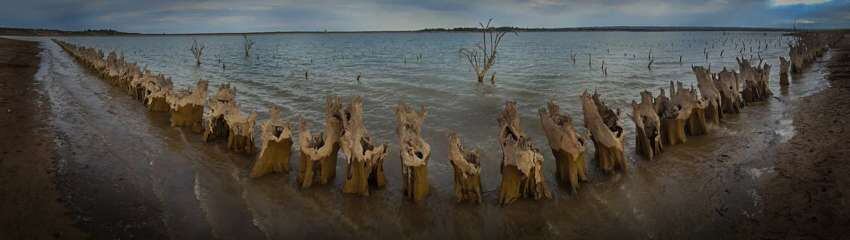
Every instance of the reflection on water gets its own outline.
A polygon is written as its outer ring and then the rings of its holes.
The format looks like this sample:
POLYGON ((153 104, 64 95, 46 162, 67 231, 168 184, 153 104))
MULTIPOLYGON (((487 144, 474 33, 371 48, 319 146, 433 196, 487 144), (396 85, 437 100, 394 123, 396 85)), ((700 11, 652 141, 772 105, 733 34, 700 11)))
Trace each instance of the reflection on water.
MULTIPOLYGON (((612 106, 626 109, 627 102, 637 99, 639 91, 664 87, 673 79, 696 85, 690 65, 710 65, 715 72, 724 67, 735 69, 736 46, 767 45, 746 54, 778 66, 778 56, 785 56, 788 38, 776 33, 667 32, 659 33, 598 32, 590 33, 523 33, 505 40, 496 68, 497 86, 478 85, 456 50, 477 40, 473 33, 293 34, 255 35, 255 56, 245 59, 240 49, 241 36, 213 36, 71 37, 69 42, 123 52, 128 59, 173 77, 178 88, 190 86, 200 77, 215 83, 229 82, 237 87, 237 97, 244 109, 265 112, 268 104, 279 104, 290 120, 300 115, 320 127, 325 95, 365 95, 364 116, 368 129, 378 140, 392 143, 386 166, 389 187, 366 198, 341 195, 342 178, 337 176, 333 185, 301 190, 294 185, 294 173, 253 180, 246 177, 254 157, 229 153, 222 144, 204 144, 197 135, 168 127, 167 116, 145 112, 142 107, 118 91, 114 91, 79 67, 53 65, 42 79, 65 89, 81 84, 88 91, 104 92, 102 96, 76 97, 76 108, 53 107, 59 115, 95 104, 124 105, 112 109, 127 130, 109 130, 105 135, 129 134, 148 143, 130 149, 144 155, 154 169, 140 180, 153 185, 171 235, 191 227, 193 221, 205 223, 215 237, 225 238, 369 237, 449 238, 518 237, 528 238, 577 237, 679 238, 685 236, 728 236, 735 231, 729 219, 750 209, 756 201, 752 186, 773 161, 752 159, 761 150, 793 137, 792 111, 795 100, 825 87, 817 66, 809 73, 792 77, 790 88, 783 90, 778 87, 778 67, 772 68, 771 88, 777 95, 768 102, 747 107, 741 114, 730 116, 708 136, 692 138, 684 145, 667 148, 658 161, 645 161, 633 153, 633 125, 622 117, 628 135, 629 174, 606 176, 597 171, 591 159, 590 183, 584 184, 575 196, 556 186, 553 160, 535 112, 549 99, 555 99, 576 121, 578 130, 584 133, 578 96, 583 89, 598 89, 612 106), (517 100, 523 128, 545 155, 544 172, 555 197, 547 201, 521 201, 504 209, 496 205, 500 155, 496 141, 496 117, 506 100, 517 100), (430 111, 423 127, 423 137, 432 144, 433 156, 429 164, 431 196, 419 206, 403 199, 401 192, 401 173, 395 141, 393 108, 399 100, 426 107, 430 111), (448 132, 459 131, 467 145, 481 149, 485 204, 479 205, 456 204, 453 198, 451 166, 446 158, 448 132), (203 66, 195 67, 188 48, 193 38, 208 45, 203 66), (656 60, 651 71, 646 68, 649 49, 656 60), (609 69, 607 78, 598 71, 603 60, 609 69), (569 54, 576 53, 577 63, 573 64, 569 54), (353 79, 362 74, 361 84, 353 79)), ((44 42, 49 64, 69 63, 71 59, 52 43, 44 42)), ((293 154, 292 169, 298 169, 297 154, 293 154)), ((70 123, 64 130, 77 132, 70 123)), ((103 148, 120 148, 121 142, 103 148)), ((59 91, 50 94, 74 95, 59 91)))

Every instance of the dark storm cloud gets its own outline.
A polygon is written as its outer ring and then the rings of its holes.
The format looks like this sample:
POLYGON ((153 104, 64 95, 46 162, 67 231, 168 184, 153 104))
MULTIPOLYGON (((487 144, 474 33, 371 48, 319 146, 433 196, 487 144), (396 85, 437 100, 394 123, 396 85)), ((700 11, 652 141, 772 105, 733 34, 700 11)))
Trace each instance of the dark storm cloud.
POLYGON ((653 0, 474 0, 464 1, 442 0, 387 0, 365 1, 343 0, 294 0, 284 1, 264 0, 230 1, 225 0, 143 1, 118 0, 114 1, 44 0, 40 1, 17 1, 5 3, 0 12, 0 22, 3 26, 57 28, 67 29, 110 28, 126 31, 155 33, 164 32, 220 32, 310 30, 404 30, 437 27, 474 26, 478 21, 495 18, 496 24, 529 27, 592 26, 607 25, 638 25, 754 26, 791 27, 795 21, 801 27, 850 27, 850 3, 846 0, 678 0, 671 1, 653 0))

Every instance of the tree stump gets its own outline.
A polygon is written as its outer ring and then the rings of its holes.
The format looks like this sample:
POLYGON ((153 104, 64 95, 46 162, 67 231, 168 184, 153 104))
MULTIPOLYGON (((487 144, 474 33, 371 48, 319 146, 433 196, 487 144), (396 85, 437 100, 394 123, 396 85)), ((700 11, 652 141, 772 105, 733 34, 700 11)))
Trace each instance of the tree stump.
POLYGON ((747 59, 736 58, 740 69, 740 73, 739 78, 743 80, 744 87, 741 93, 743 99, 745 103, 759 102, 767 100, 772 94, 768 87, 770 69, 770 65, 766 64, 766 63, 760 66, 753 67, 747 59))
POLYGON ((383 162, 387 152, 387 148, 386 144, 374 145, 365 128, 362 118, 363 107, 362 100, 359 96, 354 98, 348 107, 341 112, 344 133, 341 138, 341 148, 343 153, 346 157, 346 178, 343 187, 343 193, 358 194, 367 197, 370 193, 370 187, 383 188, 386 184, 386 180, 383 168, 383 162))
POLYGON ((705 118, 708 122, 716 125, 719 124, 722 117, 721 102, 721 95, 715 84, 717 82, 716 75, 712 75, 709 69, 704 68, 700 66, 691 67, 697 79, 700 95, 707 104, 705 111, 705 118))
POLYGON ((206 124, 203 139, 207 142, 222 138, 227 139, 229 135, 230 131, 229 127, 225 119, 225 116, 235 109, 238 110, 235 101, 235 88, 231 88, 229 84, 220 85, 216 95, 210 98, 208 103, 210 110, 205 117, 206 124))
POLYGON ((303 188, 309 188, 315 180, 323 185, 331 182, 336 173, 337 154, 340 147, 340 137, 342 129, 341 105, 339 97, 328 97, 326 100, 326 112, 325 127, 324 131, 315 136, 311 135, 307 122, 302 118, 300 122, 299 144, 300 150, 300 168, 297 180, 298 184, 303 188))
POLYGON ((250 173, 250 178, 256 178, 261 177, 270 173, 288 173, 293 141, 292 140, 292 131, 289 123, 280 117, 280 109, 276 106, 270 107, 270 119, 265 121, 261 125, 261 136, 262 146, 258 157, 254 164, 250 173))
POLYGON ((661 139, 661 121, 655 109, 654 101, 651 93, 647 91, 640 92, 641 102, 638 103, 633 100, 631 104, 633 109, 632 119, 635 125, 636 133, 636 152, 649 160, 651 160, 657 155, 661 153, 663 147, 661 139))
POLYGON ((170 119, 172 127, 188 127, 193 131, 200 134, 203 130, 203 122, 204 104, 206 100, 208 81, 204 80, 199 80, 194 90, 190 91, 178 91, 174 94, 170 94, 166 99, 170 106, 171 111, 171 115, 170 119))
POLYGON ((671 99, 672 106, 674 106, 678 109, 677 118, 685 120, 685 133, 690 136, 706 135, 708 129, 707 127, 705 110, 707 105, 705 101, 697 96, 696 91, 693 87, 689 89, 684 88, 682 82, 676 82, 676 87, 671 81, 670 88, 671 94, 675 93, 671 99))
POLYGON ((228 148, 233 151, 239 153, 253 153, 255 148, 253 135, 255 122, 258 114, 255 111, 248 115, 244 115, 235 105, 225 116, 225 120, 229 129, 228 138, 228 148))
POLYGON ((724 68, 722 71, 717 74, 716 86, 719 91, 721 99, 721 109, 723 113, 739 113, 744 104, 741 96, 739 87, 740 85, 735 73, 724 68))
POLYGON ((467 201, 481 204, 481 195, 480 160, 480 156, 477 149, 470 151, 465 151, 461 143, 460 137, 455 133, 449 134, 449 154, 448 158, 452 165, 454 170, 454 190, 457 202, 463 202, 467 201))
POLYGON ((617 170, 624 173, 626 169, 626 162, 624 154, 624 130, 619 124, 619 111, 615 112, 609 108, 599 99, 599 95, 595 92, 592 97, 585 91, 581 96, 584 117, 586 128, 588 129, 591 140, 593 140, 596 151, 596 158, 600 167, 606 174, 610 174, 617 170))
POLYGON ((553 154, 556 159, 556 175, 560 183, 569 186, 572 192, 576 192, 580 181, 587 181, 587 169, 585 155, 585 138, 578 134, 573 126, 571 117, 567 113, 561 114, 559 107, 554 101, 549 101, 546 108, 539 109, 539 114, 544 131, 553 154))
POLYGON ((397 126, 396 130, 399 137, 401 166, 402 166, 403 189, 406 197, 418 203, 428 196, 430 187, 427 174, 427 164, 430 158, 430 145, 424 141, 421 136, 421 126, 427 114, 423 106, 418 112, 401 101, 395 110, 397 126))
POLYGON ((520 127, 520 123, 516 107, 516 103, 512 101, 507 101, 504 110, 497 119, 500 126, 499 140, 502 153, 501 171, 502 177, 500 192, 499 203, 504 206, 513 202, 520 198, 529 198, 537 200, 551 197, 551 193, 547 189, 542 171, 543 165, 543 156, 532 144, 527 138, 520 127))
POLYGON ((146 79, 147 81, 143 82, 142 86, 145 92, 144 97, 144 103, 150 111, 161 112, 169 111, 170 107, 166 99, 166 98, 172 91, 172 83, 170 79, 161 74, 146 79))
POLYGON ((779 57, 780 63, 780 85, 783 86, 788 86, 789 84, 788 73, 790 65, 790 62, 785 58, 781 56, 779 57))

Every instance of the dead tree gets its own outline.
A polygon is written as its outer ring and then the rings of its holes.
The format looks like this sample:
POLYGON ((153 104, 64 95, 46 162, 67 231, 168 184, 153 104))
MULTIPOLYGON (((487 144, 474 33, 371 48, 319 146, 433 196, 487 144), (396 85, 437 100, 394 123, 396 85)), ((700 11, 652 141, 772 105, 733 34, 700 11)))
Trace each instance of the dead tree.
POLYGON ((716 75, 712 75, 709 69, 699 66, 694 66, 692 69, 697 79, 700 95, 707 103, 705 114, 708 121, 713 124, 719 124, 722 117, 722 112, 721 107, 722 103, 722 99, 719 91, 715 85, 716 81, 716 75))
POLYGON ((309 188, 315 180, 323 185, 331 182, 336 174, 336 166, 338 153, 340 146, 340 139, 342 132, 342 124, 341 105, 340 98, 335 96, 331 96, 326 98, 325 115, 325 122, 324 131, 315 136, 311 135, 307 122, 303 119, 300 120, 299 146, 300 148, 300 168, 297 180, 298 184, 303 188, 309 188))
POLYGON ((471 151, 464 150, 460 137, 455 133, 449 135, 449 154, 448 158, 452 165, 454 170, 454 190, 457 202, 461 202, 468 201, 477 203, 481 203, 481 191, 482 187, 480 174, 481 170, 480 165, 480 156, 477 148, 471 151))
POLYGON ((595 92, 592 96, 585 91, 581 96, 585 125, 589 132, 589 137, 593 140, 596 151, 596 158, 603 172, 610 174, 615 170, 625 172, 626 168, 626 164, 624 152, 624 130, 619 124, 619 113, 614 111, 609 108, 599 99, 599 95, 595 92))
POLYGON ((383 162, 387 152, 387 144, 375 145, 365 129, 362 117, 363 107, 362 100, 359 96, 354 98, 350 104, 341 112, 344 133, 341 138, 341 148, 343 153, 346 157, 346 178, 343 187, 343 192, 365 196, 369 196, 371 187, 382 188, 386 185, 386 180, 383 168, 383 162))
POLYGON ((292 131, 290 123, 280 116, 280 108, 276 106, 271 106, 269 114, 269 119, 265 121, 261 124, 261 138, 262 144, 259 155, 254 163, 250 173, 250 177, 255 178, 261 177, 270 173, 288 173, 293 142, 292 137, 292 131))
POLYGON ((200 133, 203 131, 203 117, 208 87, 208 81, 204 80, 199 80, 194 90, 178 91, 166 97, 170 106, 171 112, 171 117, 170 119, 172 127, 189 127, 193 132, 200 133))
POLYGON ((396 131, 399 138, 401 166, 402 166, 403 189, 406 196, 415 202, 421 202, 429 193, 429 187, 427 166, 431 153, 430 146, 421 136, 421 126, 427 114, 423 106, 419 112, 401 101, 395 110, 397 126, 396 131))
POLYGON ((492 19, 489 19, 486 25, 479 23, 482 35, 482 41, 478 43, 472 48, 462 48, 459 50, 459 54, 467 59, 474 71, 478 82, 483 83, 484 79, 491 67, 495 64, 498 48, 503 38, 508 32, 497 30, 491 27, 492 19))
POLYGON ((501 171, 502 175, 502 179, 500 188, 499 203, 506 206, 520 198, 529 198, 537 200, 551 197, 551 193, 548 191, 542 171, 543 165, 543 157, 539 150, 535 148, 530 140, 522 131, 516 107, 516 103, 512 101, 507 101, 504 110, 497 119, 500 126, 499 141, 502 153, 501 171))
POLYGON ((254 45, 254 41, 248 38, 246 34, 243 34, 243 45, 244 53, 246 58, 250 56, 250 52, 254 45))
POLYGON ((196 65, 201 65, 201 61, 204 48, 206 47, 202 44, 198 44, 197 40, 193 40, 193 43, 190 49, 196 61, 196 65))
POLYGON ((646 159, 651 160, 662 151, 663 147, 661 139, 661 120, 657 113, 652 95, 649 91, 644 91, 640 93, 641 101, 639 104, 633 100, 631 104, 633 109, 633 113, 631 117, 635 125, 636 133, 636 147, 637 153, 645 157, 646 159))
POLYGON ((573 126, 571 117, 567 113, 561 114, 559 107, 554 101, 549 101, 546 108, 539 108, 539 114, 540 120, 552 152, 556 159, 556 175, 561 183, 569 186, 572 192, 576 192, 579 186, 579 181, 587 181, 587 169, 585 155, 585 138, 579 134, 573 126))

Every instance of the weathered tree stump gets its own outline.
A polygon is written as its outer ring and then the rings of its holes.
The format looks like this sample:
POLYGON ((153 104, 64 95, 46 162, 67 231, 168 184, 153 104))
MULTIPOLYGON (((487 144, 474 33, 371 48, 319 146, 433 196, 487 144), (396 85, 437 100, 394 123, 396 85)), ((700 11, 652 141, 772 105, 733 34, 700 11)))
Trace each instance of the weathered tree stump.
POLYGON ((424 141, 421 136, 421 126, 427 114, 423 106, 419 112, 401 101, 395 110, 397 126, 396 130, 399 137, 400 155, 402 169, 403 187, 405 196, 418 203, 422 201, 429 193, 428 171, 427 166, 431 154, 430 145, 424 141))
POLYGON ((253 153, 255 148, 253 132, 257 114, 255 111, 248 115, 244 115, 235 105, 225 116, 225 120, 228 126, 229 131, 227 144, 229 149, 235 152, 242 153, 253 153))
POLYGON ((780 63, 780 85, 783 86, 787 86, 789 85, 788 70, 789 72, 790 63, 787 59, 781 56, 779 57, 780 63))
POLYGON ((646 159, 651 160, 657 155, 661 153, 663 147, 661 139, 661 120, 655 109, 654 100, 651 93, 647 91, 640 92, 641 102, 639 103, 632 101, 633 115, 631 116, 634 123, 637 134, 636 135, 636 149, 637 153, 645 157, 646 159))
POLYGON ((288 173, 293 141, 292 140, 292 132, 290 124, 280 116, 280 109, 276 106, 270 107, 269 119, 261 123, 261 136, 262 146, 258 157, 254 164, 250 173, 250 177, 255 178, 261 177, 270 173, 288 173))
POLYGON ((386 144, 374 145, 365 128, 362 118, 363 107, 362 100, 359 96, 353 99, 349 106, 344 109, 341 113, 344 133, 341 138, 341 148, 343 153, 346 157, 346 178, 343 187, 343 192, 365 196, 370 195, 370 187, 383 188, 386 184, 386 180, 383 168, 383 162, 387 152, 387 148, 386 144))
POLYGON ((539 109, 539 114, 544 131, 553 154, 556 159, 556 175, 561 183, 569 186, 572 192, 576 192, 579 186, 579 181, 587 181, 587 169, 585 155, 585 139, 577 133, 573 126, 571 117, 567 113, 561 114, 559 107, 554 101, 549 101, 546 108, 539 109))
POLYGON ((735 73, 724 68, 722 71, 717 74, 716 86, 719 91, 721 99, 721 109, 723 113, 739 113, 744 104, 739 88, 740 84, 735 73))
POLYGON ((171 112, 171 117, 170 119, 172 127, 188 127, 193 131, 200 134, 203 130, 203 117, 208 85, 208 81, 204 80, 199 80, 194 90, 181 91, 171 94, 166 98, 170 106, 171 112))
POLYGON ((626 172, 626 163, 623 144, 624 140, 624 130, 619 124, 619 113, 614 111, 609 108, 599 99, 599 95, 595 92, 592 97, 585 91, 581 96, 584 117, 586 128, 588 129, 591 140, 593 140, 596 151, 596 158, 599 165, 603 172, 610 174, 615 170, 626 172))
POLYGON ((477 149, 470 151, 465 151, 461 143, 460 137, 455 133, 449 134, 449 154, 448 158, 453 166, 454 172, 454 190, 457 202, 469 201, 470 202, 481 203, 481 193, 480 160, 480 156, 477 149))
POLYGON ((743 99, 745 103, 759 102, 767 100, 772 94, 768 86, 770 69, 770 65, 766 64, 766 63, 760 66, 753 67, 747 59, 736 58, 740 69, 739 79, 743 79, 743 89, 741 93, 743 99))
POLYGON ((708 131, 705 110, 707 105, 706 102, 699 98, 694 88, 686 89, 681 82, 676 82, 676 88, 671 81, 670 88, 671 94, 673 93, 671 100, 672 105, 679 109, 677 118, 681 118, 685 120, 685 133, 690 136, 705 135, 708 131))
POLYGON ((722 109, 721 111, 722 100, 721 95, 715 84, 717 82, 716 75, 712 75, 709 69, 704 68, 700 66, 691 67, 697 79, 700 95, 707 104, 705 112, 705 119, 709 122, 716 125, 719 124, 722 117, 722 109))
POLYGON ((218 139, 227 139, 229 135, 230 131, 229 127, 225 119, 225 116, 234 109, 238 110, 235 100, 235 88, 231 88, 229 84, 222 84, 215 95, 209 99, 209 103, 210 111, 205 114, 206 127, 203 136, 204 141, 208 142, 218 139))
POLYGON ((342 131, 341 103, 339 97, 334 96, 326 98, 326 108, 325 129, 316 136, 312 136, 306 121, 301 118, 299 138, 300 156, 300 168, 297 180, 298 184, 303 188, 309 188, 315 181, 323 185, 331 182, 336 174, 337 153, 340 147, 340 139, 342 131))
POLYGON ((504 110, 497 119, 500 126, 499 140, 501 149, 503 154, 501 164, 502 182, 501 180, 499 203, 506 206, 520 198, 529 198, 537 200, 551 197, 551 193, 547 189, 542 171, 543 165, 543 156, 532 144, 527 138, 520 127, 520 123, 516 107, 516 103, 512 101, 507 101, 504 110))
POLYGON ((158 112, 162 112, 169 111, 170 107, 166 99, 166 98, 172 91, 172 84, 171 80, 160 74, 150 78, 146 78, 147 81, 142 83, 142 87, 145 91, 144 98, 144 102, 147 107, 150 111, 158 112))

